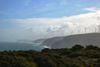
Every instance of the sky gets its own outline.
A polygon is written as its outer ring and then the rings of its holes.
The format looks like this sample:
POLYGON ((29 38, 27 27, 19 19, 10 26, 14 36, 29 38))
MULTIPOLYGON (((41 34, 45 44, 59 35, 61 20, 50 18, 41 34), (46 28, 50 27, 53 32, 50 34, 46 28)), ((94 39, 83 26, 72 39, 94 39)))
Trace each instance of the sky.
POLYGON ((71 30, 80 26, 83 27, 87 26, 94 25, 94 27, 100 23, 98 21, 92 17, 89 17, 92 15, 98 17, 97 15, 100 13, 100 0, 0 0, 0 41, 7 41, 24 40, 25 39, 29 40, 33 40, 50 36, 58 35, 58 36, 62 34, 61 31, 66 32, 62 35, 66 35, 71 34, 67 32, 69 31, 73 31, 71 30), (80 23, 80 21, 85 21, 82 23, 80 23), (91 21, 95 21, 93 23, 89 22, 91 21), (89 19, 85 18, 88 17, 89 19), (90 20, 93 19, 95 20, 90 20))
POLYGON ((23 18, 32 18, 49 17, 53 18, 51 17, 58 17, 69 16, 76 15, 81 13, 85 13, 89 11, 84 11, 81 9, 89 7, 95 7, 99 8, 100 6, 99 0, 91 0, 93 1, 89 0, 0 0, 0 19, 10 19, 14 18, 12 19, 18 18, 16 19, 23 18))

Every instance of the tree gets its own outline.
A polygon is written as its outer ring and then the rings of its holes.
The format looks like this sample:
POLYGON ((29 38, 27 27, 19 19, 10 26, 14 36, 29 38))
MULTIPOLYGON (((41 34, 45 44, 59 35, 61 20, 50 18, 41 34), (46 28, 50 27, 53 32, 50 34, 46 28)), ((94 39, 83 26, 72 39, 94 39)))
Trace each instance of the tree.
POLYGON ((84 47, 78 44, 74 45, 71 49, 72 50, 80 50, 84 48, 84 47))
POLYGON ((97 49, 99 47, 92 45, 88 45, 87 44, 86 49, 97 49))
POLYGON ((45 48, 40 52, 48 52, 50 49, 49 48, 45 48))

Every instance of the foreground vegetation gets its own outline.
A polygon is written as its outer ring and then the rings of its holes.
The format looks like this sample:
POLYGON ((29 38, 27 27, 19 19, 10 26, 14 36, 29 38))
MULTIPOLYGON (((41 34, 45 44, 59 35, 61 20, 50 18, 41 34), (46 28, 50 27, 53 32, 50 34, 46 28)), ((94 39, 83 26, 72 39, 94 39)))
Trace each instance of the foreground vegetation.
POLYGON ((46 48, 41 51, 42 52, 32 51, 34 50, 26 51, 6 51, 0 52, 0 67, 100 67, 100 48, 92 45, 87 45, 89 46, 84 47, 80 45, 76 45, 71 48, 54 49, 50 49, 46 48))

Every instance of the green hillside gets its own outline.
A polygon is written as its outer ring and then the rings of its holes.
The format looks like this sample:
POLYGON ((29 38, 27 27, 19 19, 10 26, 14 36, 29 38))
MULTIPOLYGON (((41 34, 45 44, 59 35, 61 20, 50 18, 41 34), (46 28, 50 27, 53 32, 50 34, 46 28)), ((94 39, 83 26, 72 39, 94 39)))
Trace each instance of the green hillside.
POLYGON ((0 67, 100 67, 100 48, 96 46, 90 45, 89 45, 85 47, 84 47, 80 45, 76 45, 71 48, 54 49, 52 49, 44 48, 46 49, 44 49, 40 52, 35 51, 31 50, 27 51, 4 51, 0 52, 0 67))

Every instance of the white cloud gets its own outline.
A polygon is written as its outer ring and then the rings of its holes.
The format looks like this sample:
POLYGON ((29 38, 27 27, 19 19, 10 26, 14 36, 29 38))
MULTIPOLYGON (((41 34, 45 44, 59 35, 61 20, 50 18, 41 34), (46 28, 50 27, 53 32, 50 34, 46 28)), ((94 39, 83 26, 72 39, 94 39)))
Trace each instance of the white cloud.
POLYGON ((86 7, 88 8, 83 8, 83 10, 91 12, 94 12, 100 10, 100 8, 94 7, 86 7))
POLYGON ((98 30, 98 26, 100 26, 100 11, 96 11, 96 12, 85 14, 81 14, 79 15, 67 17, 55 18, 37 18, 21 19, 17 19, 9 20, 13 23, 17 24, 18 28, 19 26, 21 27, 19 31, 19 29, 12 30, 8 31, 10 30, 4 31, 4 32, 0 31, 1 33, 2 32, 2 34, 2 36, 0 32, 0 37, 1 38, 3 39, 1 39, 0 40, 5 39, 3 40, 7 39, 6 40, 8 39, 9 41, 9 38, 13 40, 18 40, 25 39, 32 40, 41 38, 45 38, 57 36, 62 36, 75 34, 86 33, 92 32, 99 31, 100 27, 98 30))

